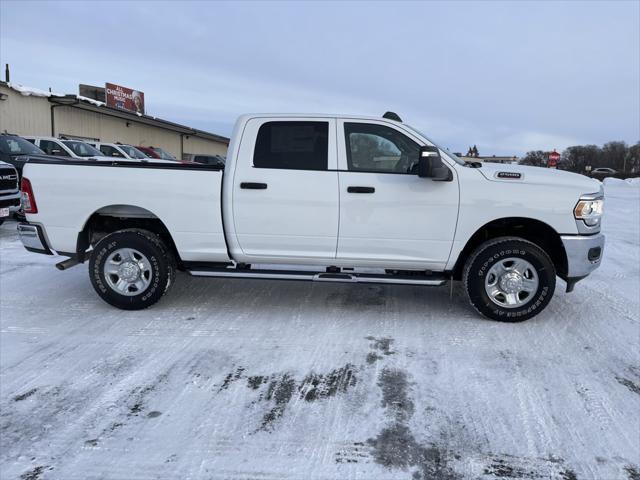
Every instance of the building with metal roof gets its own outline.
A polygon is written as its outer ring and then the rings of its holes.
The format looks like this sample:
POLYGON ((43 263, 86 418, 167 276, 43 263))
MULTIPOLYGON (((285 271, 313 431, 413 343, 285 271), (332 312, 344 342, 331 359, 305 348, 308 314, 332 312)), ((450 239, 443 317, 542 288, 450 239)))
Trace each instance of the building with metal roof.
POLYGON ((141 114, 109 106, 103 101, 81 95, 57 93, 0 81, 0 132, 21 135, 62 137, 103 142, 119 143, 162 148, 179 159, 188 154, 226 155, 229 138, 148 115, 141 114))

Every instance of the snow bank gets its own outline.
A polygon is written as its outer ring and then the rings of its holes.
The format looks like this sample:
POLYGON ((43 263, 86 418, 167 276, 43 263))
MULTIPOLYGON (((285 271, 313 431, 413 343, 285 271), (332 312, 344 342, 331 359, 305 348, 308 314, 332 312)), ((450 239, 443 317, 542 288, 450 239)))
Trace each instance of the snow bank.
POLYGON ((104 106, 106 102, 104 102, 87 97, 78 95, 75 97, 79 100, 90 103, 97 106, 104 106))
POLYGON ((623 186, 640 187, 640 177, 624 179, 625 180, 611 177, 608 177, 603 180, 604 185, 613 186, 623 186))

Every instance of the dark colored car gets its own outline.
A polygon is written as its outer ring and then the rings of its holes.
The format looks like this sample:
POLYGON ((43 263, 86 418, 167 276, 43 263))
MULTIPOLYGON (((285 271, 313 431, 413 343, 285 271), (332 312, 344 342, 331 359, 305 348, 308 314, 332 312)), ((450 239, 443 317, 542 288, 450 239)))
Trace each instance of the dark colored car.
POLYGON ((19 176, 21 177, 24 164, 26 162, 26 158, 20 158, 24 155, 46 155, 45 153, 33 144, 23 138, 16 135, 4 134, 0 134, 0 161, 8 163, 14 166, 19 176))
POLYGON ((197 163, 207 165, 213 165, 224 169, 225 163, 225 158, 219 155, 195 154, 184 154, 183 157, 183 162, 197 163))
POLYGON ((609 177, 614 177, 618 173, 615 169, 607 167, 599 167, 593 169, 590 173, 590 177, 600 180, 609 177))
POLYGON ((10 215, 11 209, 16 209, 20 204, 20 193, 18 177, 16 169, 13 165, 0 161, 0 225, 10 215))

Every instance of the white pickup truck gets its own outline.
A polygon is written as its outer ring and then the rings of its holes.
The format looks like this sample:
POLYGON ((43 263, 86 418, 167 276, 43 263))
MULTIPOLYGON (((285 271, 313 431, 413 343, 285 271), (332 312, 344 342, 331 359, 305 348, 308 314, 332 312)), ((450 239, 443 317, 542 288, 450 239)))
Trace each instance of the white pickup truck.
POLYGON ((528 319, 544 309, 554 294, 557 275, 565 280, 568 290, 600 265, 605 239, 600 230, 604 194, 599 182, 580 175, 541 168, 462 161, 389 112, 382 118, 323 115, 256 114, 240 116, 235 126, 225 167, 193 164, 45 161, 34 158, 26 163, 22 182, 23 206, 27 221, 17 227, 27 250, 70 257, 57 265, 61 270, 88 260, 91 281, 100 298, 122 309, 142 309, 158 301, 174 281, 177 268, 195 276, 376 283, 435 286, 450 280, 462 280, 471 303, 481 314, 496 320, 515 321, 528 319))

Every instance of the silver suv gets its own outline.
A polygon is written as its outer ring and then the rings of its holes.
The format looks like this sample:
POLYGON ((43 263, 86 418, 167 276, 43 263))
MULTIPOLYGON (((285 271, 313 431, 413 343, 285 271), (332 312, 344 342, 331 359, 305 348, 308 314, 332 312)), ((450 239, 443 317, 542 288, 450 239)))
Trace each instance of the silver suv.
POLYGON ((38 147, 47 154, 49 155, 79 159, 95 158, 101 160, 112 160, 112 158, 104 156, 105 155, 94 147, 83 141, 66 139, 52 137, 30 136, 24 136, 24 138, 38 147))

